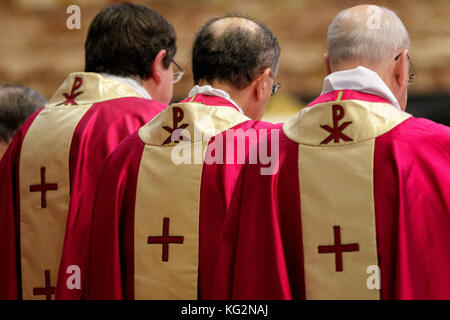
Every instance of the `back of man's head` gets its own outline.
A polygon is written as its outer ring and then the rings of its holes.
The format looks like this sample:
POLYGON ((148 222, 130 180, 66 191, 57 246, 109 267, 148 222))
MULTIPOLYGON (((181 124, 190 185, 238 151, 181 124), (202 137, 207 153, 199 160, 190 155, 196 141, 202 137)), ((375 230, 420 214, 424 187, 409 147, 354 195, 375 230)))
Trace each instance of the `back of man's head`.
POLYGON ((193 74, 195 85, 203 80, 209 82, 218 81, 240 89, 247 87, 253 79, 267 68, 271 69, 273 76, 277 73, 280 48, 276 38, 268 28, 262 23, 240 15, 232 14, 224 17, 216 17, 207 21, 197 34, 194 41, 192 59, 193 74))
POLYGON ((142 80, 146 80, 152 76, 152 63, 158 53, 162 50, 168 51, 163 61, 164 67, 168 68, 176 52, 176 34, 170 23, 160 14, 142 5, 136 5, 129 3, 122 3, 109 6, 99 13, 91 23, 85 45, 85 72, 107 73, 119 76, 132 77, 142 80))
POLYGON ((15 133, 31 114, 47 103, 47 99, 42 96, 37 92, 31 89, 22 86, 5 84, 5 85, 0 86, 0 143, 8 144, 13 137, 15 133))
POLYGON ((328 29, 328 55, 331 68, 335 68, 341 64, 356 62, 361 64, 378 65, 391 58, 399 50, 404 50, 409 48, 409 38, 408 33, 402 22, 394 12, 386 8, 372 5, 361 5, 341 11, 334 19, 328 29))

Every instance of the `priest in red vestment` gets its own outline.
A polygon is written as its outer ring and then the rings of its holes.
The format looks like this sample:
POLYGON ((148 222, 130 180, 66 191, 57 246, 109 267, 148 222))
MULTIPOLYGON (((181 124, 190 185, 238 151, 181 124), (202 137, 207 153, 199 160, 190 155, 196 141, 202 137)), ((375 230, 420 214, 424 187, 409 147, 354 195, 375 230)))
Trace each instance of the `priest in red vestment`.
POLYGON ((83 245, 89 241, 90 215, 83 215, 84 209, 92 207, 94 194, 88 192, 88 188, 96 185, 107 156, 121 141, 167 107, 172 95, 173 69, 173 58, 176 52, 176 37, 173 28, 160 14, 142 6, 127 4, 118 4, 106 8, 96 16, 90 27, 86 42, 86 61, 85 72, 77 72, 70 74, 46 105, 34 114, 20 129, 0 164, 0 277, 0 299, 53 299, 63 286, 62 298, 77 298, 81 292, 80 287, 85 278, 84 266, 78 263, 87 252, 83 245), (56 289, 58 271, 64 239, 70 252, 61 263, 60 278, 56 289))
POLYGON ((358 6, 343 11, 336 16, 328 30, 328 53, 324 58, 330 74, 324 79, 322 94, 292 119, 283 125, 279 140, 279 171, 273 175, 260 175, 261 164, 245 166, 236 187, 221 239, 213 298, 261 299, 450 299, 450 128, 425 119, 415 118, 405 112, 407 101, 407 86, 417 76, 410 66, 408 33, 399 18, 391 10, 374 6, 358 6), (378 14, 379 27, 368 23, 372 14, 378 14))
MULTIPOLYGON (((193 50, 193 72, 196 85, 182 102, 172 105, 119 145, 109 158, 98 187, 93 218, 90 265, 86 293, 87 299, 193 299, 210 297, 214 273, 214 260, 226 211, 241 167, 249 149, 261 136, 278 134, 280 126, 256 120, 260 119, 271 95, 275 93, 279 85, 274 79, 277 73, 280 50, 277 40, 265 25, 245 17, 231 15, 223 18, 214 18, 208 21, 197 34, 193 50), (208 194, 213 189, 217 191, 211 198, 208 194), (219 169, 215 163, 225 163, 219 169)), ((263 149, 257 156, 270 161, 263 149)))

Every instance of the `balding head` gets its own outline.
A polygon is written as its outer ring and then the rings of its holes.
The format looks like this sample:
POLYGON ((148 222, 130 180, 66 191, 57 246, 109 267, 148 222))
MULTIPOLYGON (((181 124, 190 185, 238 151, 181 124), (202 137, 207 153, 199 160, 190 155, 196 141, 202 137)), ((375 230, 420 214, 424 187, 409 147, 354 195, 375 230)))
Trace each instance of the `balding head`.
POLYGON ((258 31, 261 31, 261 27, 250 19, 243 17, 227 17, 218 19, 211 23, 210 27, 216 39, 221 36, 224 32, 228 30, 232 30, 237 28, 241 28, 248 31, 254 34, 258 31))
POLYGON ((372 5, 360 5, 342 11, 335 17, 328 30, 328 54, 331 68, 334 69, 342 63, 357 63, 370 66, 382 64, 396 55, 398 51, 408 49, 409 47, 409 38, 408 33, 402 22, 394 12, 386 8, 372 5))
POLYGON ((194 41, 192 61, 194 80, 195 84, 204 81, 210 82, 217 81, 225 83, 239 89, 247 87, 255 77, 267 68, 271 69, 273 76, 276 76, 280 51, 280 47, 275 37, 269 29, 263 24, 247 17, 236 15, 229 15, 224 17, 210 19, 198 32, 194 41))

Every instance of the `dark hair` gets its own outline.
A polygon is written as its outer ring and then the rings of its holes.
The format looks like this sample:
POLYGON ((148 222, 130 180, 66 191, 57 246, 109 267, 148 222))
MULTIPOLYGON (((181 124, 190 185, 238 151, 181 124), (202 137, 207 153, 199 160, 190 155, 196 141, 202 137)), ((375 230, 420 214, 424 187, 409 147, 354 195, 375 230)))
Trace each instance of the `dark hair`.
POLYGON ((195 84, 198 84, 200 80, 205 80, 209 82, 216 80, 222 81, 240 89, 247 87, 255 77, 267 68, 271 68, 274 73, 277 73, 278 62, 280 54, 280 48, 276 38, 268 28, 263 23, 253 20, 248 17, 235 14, 230 14, 223 17, 216 17, 207 21, 197 34, 194 41, 192 59, 193 74, 195 84), (259 27, 254 31, 248 29, 250 28, 235 26, 230 26, 222 33, 215 35, 213 28, 210 27, 214 22, 224 18, 242 18, 255 22, 259 27))
POLYGON ((47 103, 47 99, 42 96, 37 92, 31 89, 22 86, 5 84, 0 86, 0 141, 7 143, 13 138, 15 133, 26 120, 32 114, 40 107, 47 103))
POLYGON ((170 23, 160 14, 142 5, 136 5, 129 3, 121 3, 109 6, 99 13, 91 23, 85 45, 85 72, 107 73, 119 76, 136 76, 144 80, 148 79, 152 74, 151 66, 156 56, 164 48, 167 52, 163 62, 164 67, 168 68, 176 52, 176 34, 170 23))

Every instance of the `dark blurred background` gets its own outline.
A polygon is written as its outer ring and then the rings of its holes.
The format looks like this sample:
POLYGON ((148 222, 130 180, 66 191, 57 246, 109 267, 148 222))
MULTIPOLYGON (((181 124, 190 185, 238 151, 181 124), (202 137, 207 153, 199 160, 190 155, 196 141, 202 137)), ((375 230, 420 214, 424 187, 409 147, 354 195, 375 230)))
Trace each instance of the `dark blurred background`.
MULTIPOLYGON (((246 14, 264 22, 272 29, 279 41, 282 50, 279 73, 277 79, 282 85, 281 90, 271 100, 265 119, 271 121, 283 121, 298 111, 320 93, 324 74, 322 55, 326 50, 326 34, 329 23, 340 10, 358 4, 369 3, 385 6, 397 12, 408 30, 411 38, 410 55, 418 76, 413 85, 409 86, 409 102, 407 111, 417 116, 426 117, 450 126, 450 0, 398 0, 372 1, 342 0, 156 0, 129 1, 142 4, 163 14, 173 24, 178 36, 178 52, 175 60, 187 71, 182 81, 174 86, 174 101, 183 98, 192 86, 192 79, 190 57, 193 38, 199 27, 210 17, 231 12, 246 14)), ((84 70, 84 42, 90 21, 104 6, 120 1, 102 0, 0 0, 0 83, 22 84, 37 90, 49 98, 69 73, 84 70), (73 3, 81 7, 81 30, 70 30, 66 27, 67 7, 73 3)))

